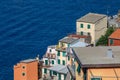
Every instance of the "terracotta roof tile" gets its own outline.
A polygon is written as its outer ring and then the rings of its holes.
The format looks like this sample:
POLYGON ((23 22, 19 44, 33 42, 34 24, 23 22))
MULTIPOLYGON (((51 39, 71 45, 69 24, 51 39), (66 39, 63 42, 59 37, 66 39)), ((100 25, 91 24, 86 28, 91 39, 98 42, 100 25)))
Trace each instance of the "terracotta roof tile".
POLYGON ((120 39, 120 29, 117 29, 116 31, 112 33, 109 37, 110 38, 120 39))

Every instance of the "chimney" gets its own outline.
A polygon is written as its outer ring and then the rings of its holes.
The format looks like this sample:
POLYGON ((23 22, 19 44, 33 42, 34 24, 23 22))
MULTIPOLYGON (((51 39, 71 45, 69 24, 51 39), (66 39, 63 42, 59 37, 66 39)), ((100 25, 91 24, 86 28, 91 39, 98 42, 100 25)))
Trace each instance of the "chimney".
POLYGON ((108 49, 107 53, 107 57, 110 58, 114 58, 113 54, 112 49, 108 49))

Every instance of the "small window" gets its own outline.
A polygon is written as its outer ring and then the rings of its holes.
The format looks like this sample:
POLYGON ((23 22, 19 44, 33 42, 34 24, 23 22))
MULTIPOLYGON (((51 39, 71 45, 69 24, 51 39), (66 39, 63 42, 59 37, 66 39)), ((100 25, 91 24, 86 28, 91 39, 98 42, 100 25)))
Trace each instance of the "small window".
POLYGON ((48 65, 48 60, 45 60, 45 65, 48 65))
POLYGON ((88 24, 87 28, 90 29, 92 27, 88 24))
POLYGON ((90 32, 88 32, 88 36, 90 36, 90 32))
POLYGON ((83 24, 80 24, 80 27, 83 28, 83 24))
POLYGON ((59 79, 57 80, 61 80, 61 74, 59 73, 58 75, 59 79))
POLYGON ((70 44, 68 44, 68 47, 70 47, 70 44))
POLYGON ((58 64, 60 64, 60 59, 58 59, 58 64))
POLYGON ((65 57, 66 56, 66 52, 61 53, 64 54, 61 56, 65 57))
POLYGON ((64 74, 64 80, 66 80, 66 76, 68 75, 64 74))
POLYGON ((52 52, 51 48, 49 51, 50 52, 52 52))
POLYGON ((23 71, 22 76, 25 76, 25 73, 23 71))
POLYGON ((54 60, 52 60, 52 64, 54 64, 54 60))
POLYGON ((113 42, 113 41, 114 40, 110 39, 110 43, 112 46, 113 42))
POLYGON ((50 69, 50 76, 52 76, 52 71, 50 69))
POLYGON ((79 73, 80 75, 81 69, 80 63, 77 68, 78 75, 79 73))
POLYGON ((25 66, 22 66, 23 69, 25 69, 25 66))
POLYGON ((58 51, 57 56, 60 56, 60 51, 58 51))
POLYGON ((57 72, 53 71, 53 75, 57 75, 57 72))
POLYGON ((81 30, 81 35, 83 35, 83 32, 81 30))
POLYGON ((68 56, 68 62, 70 60, 70 56, 68 56))
POLYGON ((47 73, 47 69, 44 68, 44 73, 47 73))
POLYGON ((62 61, 63 65, 65 65, 65 61, 64 60, 62 61))

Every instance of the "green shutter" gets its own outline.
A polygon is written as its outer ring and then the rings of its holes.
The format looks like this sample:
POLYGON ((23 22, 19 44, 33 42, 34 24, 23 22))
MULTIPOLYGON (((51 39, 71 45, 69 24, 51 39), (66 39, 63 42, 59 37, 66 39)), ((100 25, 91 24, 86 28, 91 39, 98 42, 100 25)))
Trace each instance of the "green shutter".
POLYGON ((53 75, 57 75, 57 72, 53 71, 53 75))
POLYGON ((80 24, 80 27, 83 28, 83 24, 80 24))
POLYGON ((44 73, 47 73, 47 69, 44 68, 44 73))
POLYGON ((61 80, 61 74, 59 73, 58 75, 59 79, 57 80, 61 80))
POLYGON ((77 68, 77 72, 80 73, 81 69, 80 63, 77 68))
POLYGON ((52 64, 54 64, 54 60, 52 60, 52 64))
POLYGON ((65 65, 65 61, 64 60, 62 61, 63 65, 65 65))
POLYGON ((57 56, 60 56, 60 51, 58 51, 57 56))
POLYGON ((83 35, 83 32, 81 30, 81 35, 83 35))
POLYGON ((91 78, 91 80, 101 80, 101 78, 91 78))
POLYGON ((45 65, 48 65, 48 60, 45 60, 45 65))
POLYGON ((90 29, 90 25, 88 24, 87 28, 90 29))
POLYGON ((64 73, 64 80, 66 80, 66 75, 64 73))
POLYGON ((110 44, 113 44, 113 40, 111 38, 110 40, 110 44))
POLYGON ((62 52, 63 55, 61 56, 65 57, 66 56, 66 52, 62 52))
POLYGON ((50 69, 50 76, 52 76, 52 71, 50 69))
POLYGON ((58 59, 58 64, 60 64, 60 59, 58 59))
POLYGON ((70 47, 70 44, 68 44, 68 47, 70 47))
POLYGON ((68 62, 70 60, 70 56, 68 56, 68 62))

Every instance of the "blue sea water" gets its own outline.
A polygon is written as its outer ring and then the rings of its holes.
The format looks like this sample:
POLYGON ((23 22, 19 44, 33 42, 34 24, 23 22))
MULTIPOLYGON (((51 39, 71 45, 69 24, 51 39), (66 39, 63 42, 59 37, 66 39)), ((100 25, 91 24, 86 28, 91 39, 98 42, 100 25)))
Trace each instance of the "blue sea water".
POLYGON ((0 3, 0 80, 13 80, 13 65, 22 60, 29 58, 34 58, 39 53, 41 58, 43 54, 44 54, 48 45, 58 44, 57 43, 57 41, 61 38, 69 33, 75 32, 76 28, 76 19, 88 13, 89 12, 93 12, 98 13, 107 14, 107 10, 109 11, 108 15, 113 15, 117 13, 118 9, 120 9, 120 0, 1 0, 0 3))

